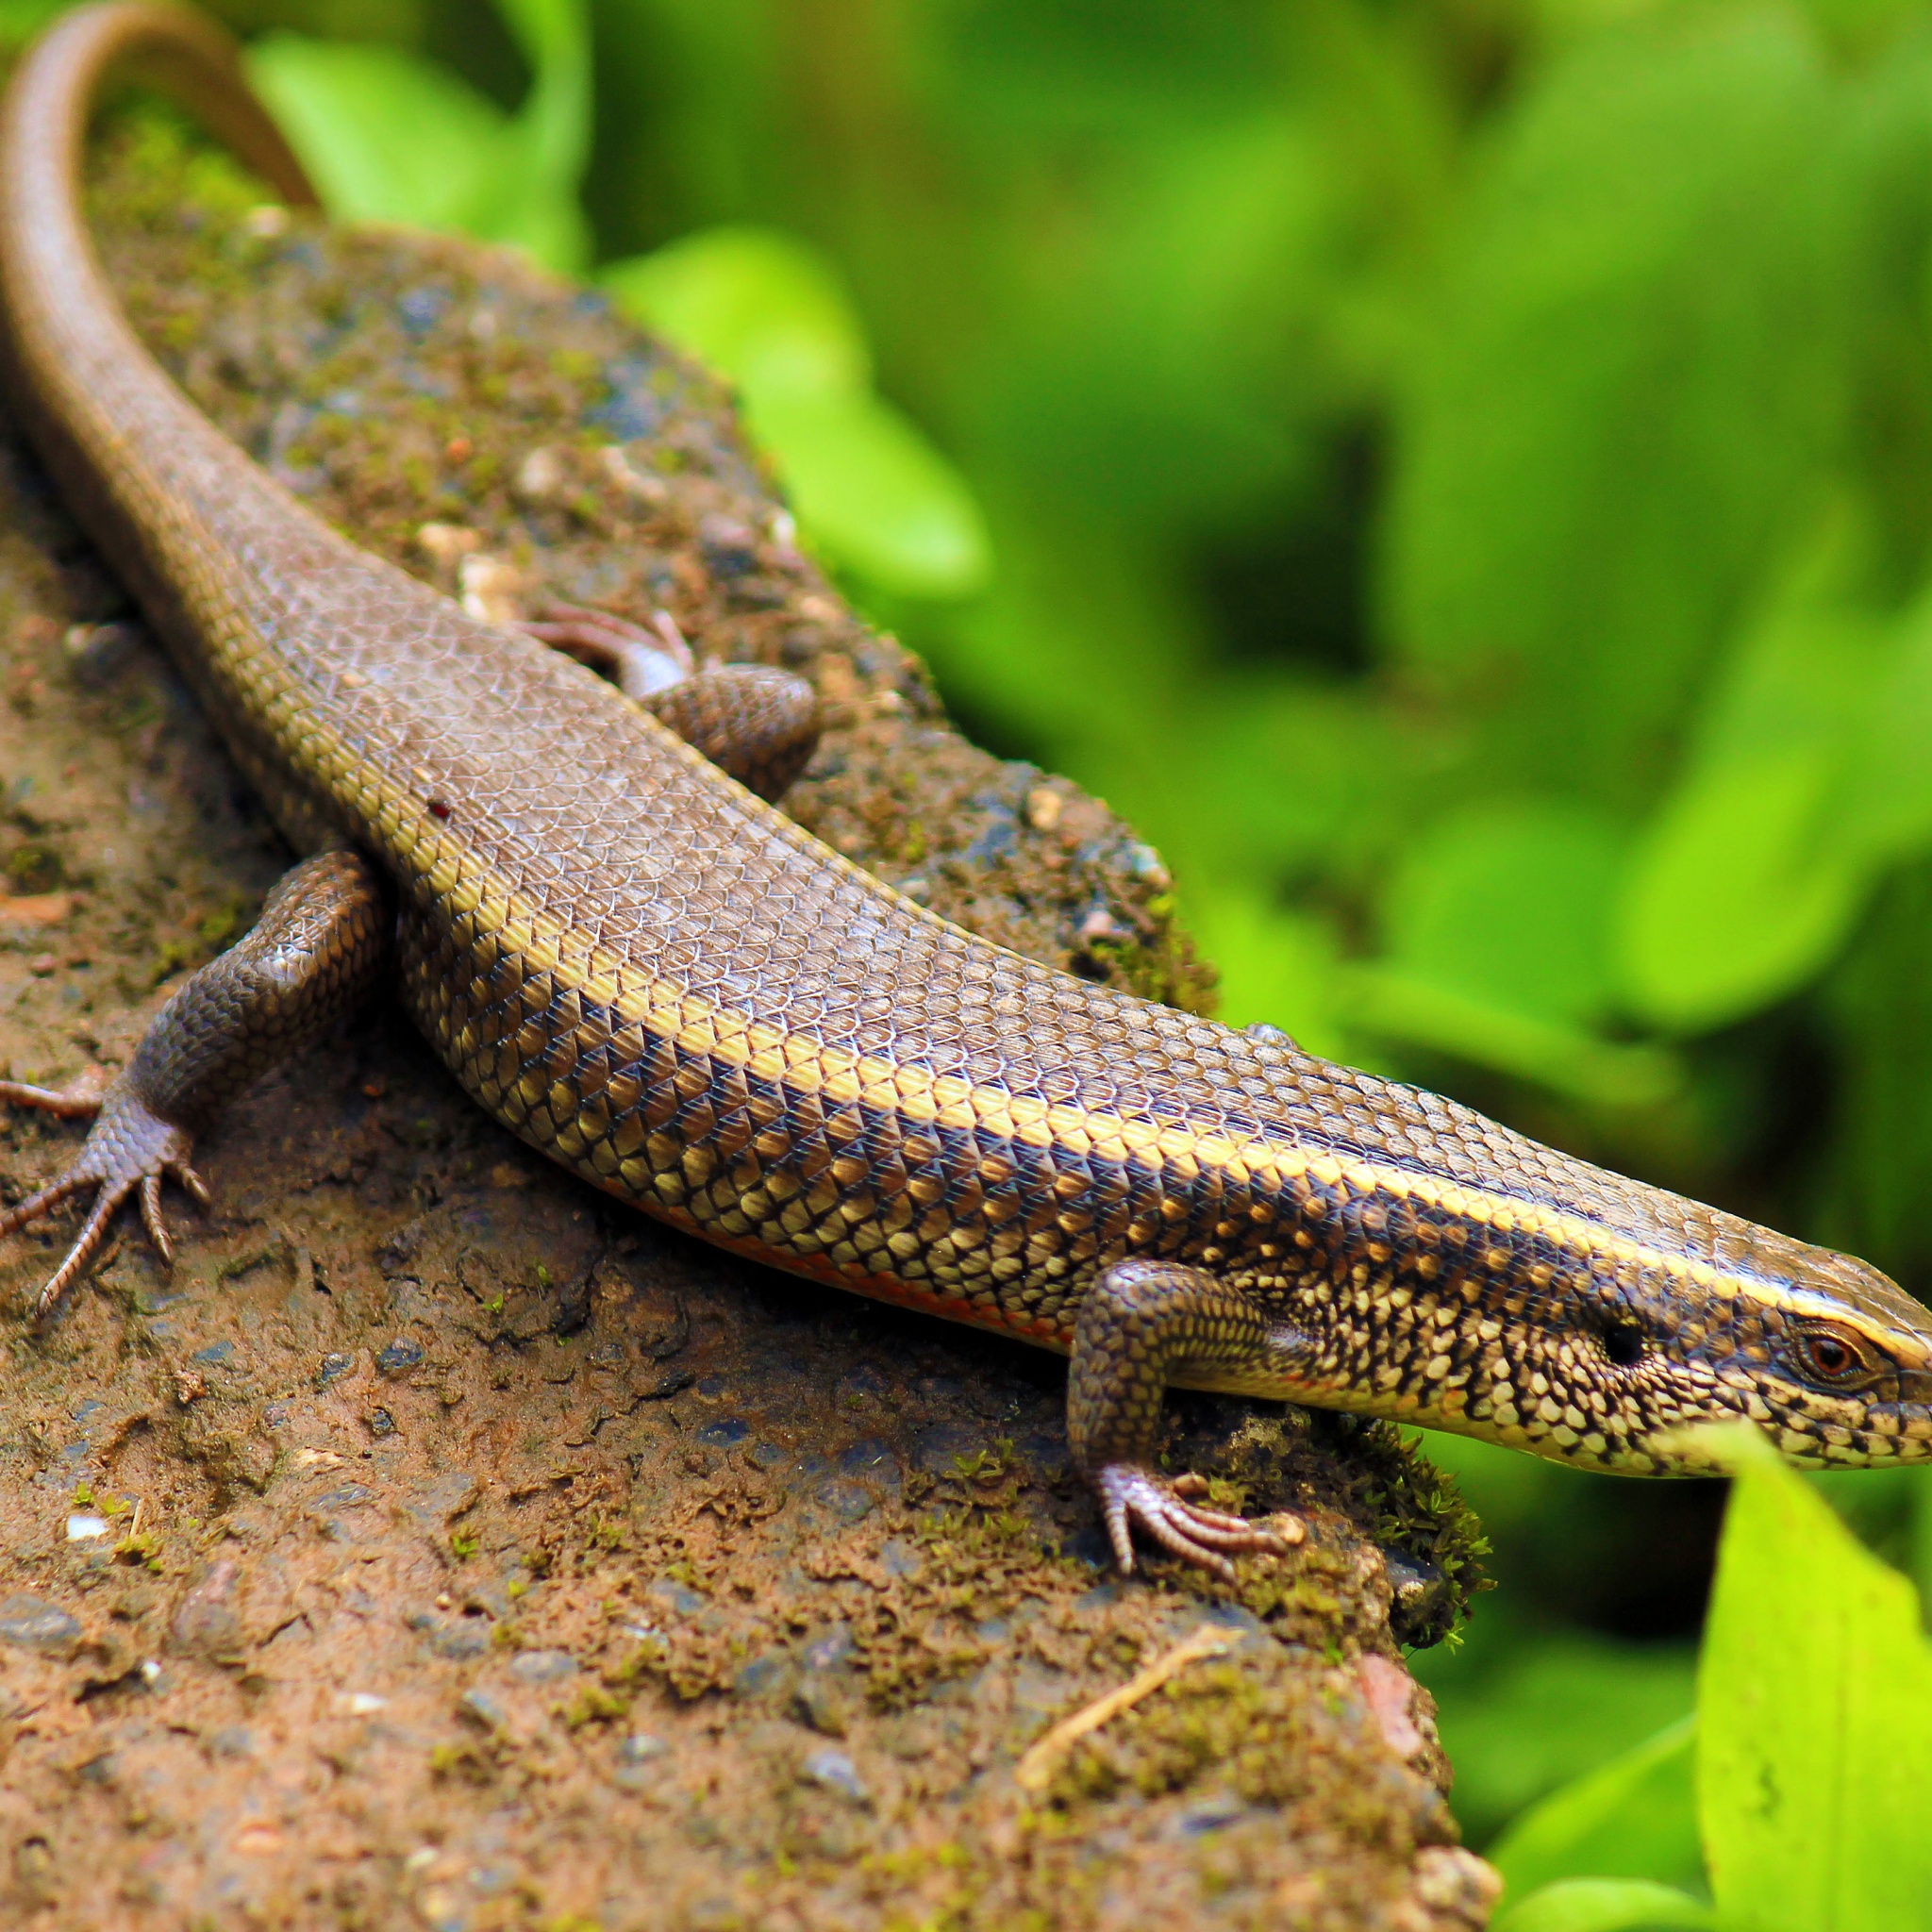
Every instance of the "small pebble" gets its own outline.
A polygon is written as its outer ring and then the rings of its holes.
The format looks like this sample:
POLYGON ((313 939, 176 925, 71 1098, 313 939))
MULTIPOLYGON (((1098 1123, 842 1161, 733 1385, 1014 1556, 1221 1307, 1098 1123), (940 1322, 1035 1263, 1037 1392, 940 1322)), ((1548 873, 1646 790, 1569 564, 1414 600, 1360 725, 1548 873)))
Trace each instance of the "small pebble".
POLYGON ((417 541, 422 549, 437 563, 451 568, 458 559, 475 552, 480 545, 481 538, 476 531, 442 523, 426 523, 417 531, 417 541))
POLYGON ((778 1681, 784 1671, 784 1659, 770 1653, 753 1658, 741 1667, 732 1680, 733 1691, 740 1696, 749 1698, 761 1695, 778 1681))
POLYGON ((379 1372, 390 1378, 399 1376, 421 1365, 425 1359, 425 1351, 419 1343, 405 1338, 397 1338, 376 1352, 375 1360, 379 1372))
POLYGON ((479 1687, 466 1691, 458 1702, 460 1713, 492 1731, 505 1727, 508 1721, 508 1712, 502 1703, 479 1687))
POLYGON ((923 1568, 923 1560, 914 1545, 903 1538, 889 1538, 880 1547, 881 1565, 889 1575, 908 1580, 917 1577, 923 1568))
POLYGON ((72 1655, 75 1645, 80 1641, 80 1624, 57 1604, 49 1604, 43 1596, 11 1596, 0 1605, 0 1643, 16 1643, 24 1650, 44 1651, 64 1657, 72 1655))
POLYGON ((1188 1836, 1200 1836, 1213 1833, 1240 1821, 1245 1814, 1248 1808, 1238 1795, 1228 1793, 1208 1797, 1188 1806, 1181 1813, 1177 1822, 1180 1832, 1188 1836))
POLYGON ((1026 802, 1026 814, 1029 824, 1036 830, 1045 833, 1054 830, 1058 824, 1063 808, 1063 802, 1059 794, 1048 788, 1042 787, 1029 791, 1026 802))
POLYGON ((566 480, 563 459, 558 450, 546 446, 541 446, 530 451, 518 468, 513 487, 516 494, 525 501, 534 504, 542 504, 558 493, 566 480))
POLYGON ((553 1649, 524 1651, 512 1658, 509 1667, 511 1674, 525 1683, 550 1683, 574 1675, 578 1668, 575 1659, 569 1653, 553 1649))
POLYGON ((848 1625, 838 1624, 805 1646, 801 1656, 804 1663, 808 1670, 825 1671, 837 1668, 851 1655, 856 1645, 848 1625))
POLYGON ((803 1769, 803 1779, 861 1806, 868 1801, 868 1795, 852 1758, 844 1752, 827 1747, 813 1752, 806 1758, 803 1769))

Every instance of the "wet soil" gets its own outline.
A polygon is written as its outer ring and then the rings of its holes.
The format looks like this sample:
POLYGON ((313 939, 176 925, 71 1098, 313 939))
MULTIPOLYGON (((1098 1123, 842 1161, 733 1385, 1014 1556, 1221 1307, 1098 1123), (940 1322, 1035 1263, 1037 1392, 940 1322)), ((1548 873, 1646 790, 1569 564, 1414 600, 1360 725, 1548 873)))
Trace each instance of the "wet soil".
MULTIPOLYGON (((1232 1587, 1163 1568, 1120 1582, 1065 1456, 1057 1359, 758 1270, 629 1214, 542 1163, 469 1105, 396 1013, 378 1009, 258 1087, 201 1148, 215 1208, 179 1214, 172 1272, 132 1229, 54 1321, 29 1319, 65 1226, 0 1247, 0 1922, 11 1926, 538 1928, 1294 1926, 1451 1932, 1483 1924, 1494 1880, 1456 1843, 1428 1702, 1401 1668, 1401 1644, 1441 1637, 1475 1582, 1474 1525, 1436 1475, 1385 1427, 1199 1397, 1174 1402, 1168 1451, 1251 1509, 1299 1508, 1310 1533, 1291 1557, 1250 1559, 1232 1587), (1077 1739, 1055 1724, 1124 1688, 1120 1709, 1077 1739)), ((856 619, 807 557, 715 384, 581 294, 464 244, 304 227, 150 115, 112 134, 97 189, 105 247, 141 327, 201 405, 328 518, 490 616, 536 615, 548 598, 675 620, 704 656, 787 664, 816 681, 832 728, 787 808, 839 849, 986 936, 1096 980, 1204 1010, 1212 999, 1157 855, 1067 780, 986 757, 952 732, 917 660, 856 619)), ((0 417, 0 1053, 14 1076, 55 1082, 122 1062, 158 999, 245 926, 288 856, 114 584, 0 417)), ((17 1116, 0 1144, 7 1200, 58 1172, 78 1129, 17 1116)))

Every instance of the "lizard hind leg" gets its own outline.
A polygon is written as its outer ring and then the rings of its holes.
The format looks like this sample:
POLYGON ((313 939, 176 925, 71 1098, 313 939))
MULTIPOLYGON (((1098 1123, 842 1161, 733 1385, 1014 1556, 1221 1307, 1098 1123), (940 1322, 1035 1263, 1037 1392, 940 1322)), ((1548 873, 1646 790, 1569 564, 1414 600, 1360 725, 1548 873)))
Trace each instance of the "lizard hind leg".
POLYGON ((94 1197, 80 1232, 37 1299, 37 1313, 45 1315, 96 1257, 119 1207, 136 1197, 144 1225, 165 1262, 174 1247, 161 1213, 162 1179, 173 1179, 206 1208, 209 1190, 190 1164, 193 1142, 235 1095, 268 1067, 310 1043, 374 990, 387 956, 389 923, 381 888, 372 869, 356 854, 333 850, 293 867, 270 894, 258 924, 237 944, 194 974, 166 1003, 148 1028, 127 1068, 103 1091, 78 1087, 64 1092, 0 1082, 0 1100, 67 1117, 95 1116, 77 1158, 62 1176, 0 1216, 0 1236, 17 1231, 72 1196, 92 1190, 94 1197))
POLYGON ((727 664, 696 669, 688 645, 667 616, 653 629, 601 612, 570 606, 553 606, 546 621, 521 625, 527 634, 601 673, 652 716, 768 802, 775 802, 804 770, 817 745, 821 724, 816 693, 808 682, 785 671, 759 665, 727 664))
POLYGON ((1153 1466, 1160 1407, 1168 1377, 1184 1370, 1242 1371, 1266 1359, 1278 1344, 1264 1316, 1246 1297, 1204 1271, 1170 1261, 1137 1259, 1117 1263, 1096 1277, 1079 1309, 1071 1356, 1068 1396, 1069 1437, 1075 1462, 1099 1499, 1111 1544, 1123 1573, 1133 1571, 1133 1530, 1197 1567, 1231 1579, 1230 1555, 1256 1551, 1281 1554, 1303 1538, 1302 1524, 1291 1518, 1270 1526, 1202 1505, 1207 1484, 1193 1474, 1166 1478, 1153 1466))

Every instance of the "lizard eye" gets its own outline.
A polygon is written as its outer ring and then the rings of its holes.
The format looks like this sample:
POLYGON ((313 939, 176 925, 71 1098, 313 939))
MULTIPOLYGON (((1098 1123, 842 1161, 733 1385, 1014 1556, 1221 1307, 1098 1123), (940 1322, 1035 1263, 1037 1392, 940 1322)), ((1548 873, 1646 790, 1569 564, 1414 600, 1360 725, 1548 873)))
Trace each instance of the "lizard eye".
POLYGON ((1793 1333, 1792 1364, 1804 1379, 1826 1390, 1849 1390, 1863 1386, 1893 1365, 1871 1341, 1841 1325, 1810 1321, 1797 1326, 1793 1333))

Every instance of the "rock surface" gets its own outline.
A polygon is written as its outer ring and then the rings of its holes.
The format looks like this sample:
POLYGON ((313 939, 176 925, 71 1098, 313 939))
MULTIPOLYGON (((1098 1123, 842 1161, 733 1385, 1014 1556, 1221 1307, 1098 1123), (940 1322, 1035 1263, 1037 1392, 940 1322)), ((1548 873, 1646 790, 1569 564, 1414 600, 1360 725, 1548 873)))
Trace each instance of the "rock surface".
MULTIPOLYGON (((67 1230, 14 1239, 0 1253, 0 1920, 11 1926, 500 1928, 1283 1925, 1448 1932, 1484 1923, 1494 1879, 1456 1843, 1427 1700, 1401 1669, 1399 1642, 1441 1635, 1475 1577, 1468 1520, 1389 1429, 1200 1398, 1174 1404, 1171 1449, 1256 1507, 1297 1507, 1311 1533, 1291 1558, 1250 1560, 1233 1588, 1162 1570, 1121 1584, 1065 1458, 1058 1360, 761 1272, 634 1217, 544 1165, 471 1108, 394 1012, 380 1010, 251 1093, 202 1149, 215 1210, 177 1214, 178 1265, 165 1273, 134 1229, 52 1323, 27 1312, 67 1230), (1117 1714, 1077 1738, 1056 1723, 1123 1690, 1117 1714)), ((580 295, 457 243, 304 229, 152 119, 115 131, 97 192, 107 253, 141 325, 206 408, 328 517, 488 614, 534 614, 546 596, 675 620, 705 653, 792 665, 817 681, 834 725, 789 808, 840 849, 989 937, 1100 980, 1197 1008, 1210 999, 1154 853, 1071 783, 981 755, 949 730, 916 659, 857 622, 803 556, 712 384, 580 295)), ((286 857, 174 676, 0 420, 0 1049, 15 1076, 57 1081, 124 1059, 154 1003, 248 922, 286 857)), ((77 1130, 21 1117, 0 1149, 8 1200, 58 1171, 77 1130)))

